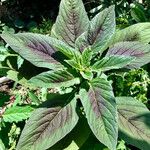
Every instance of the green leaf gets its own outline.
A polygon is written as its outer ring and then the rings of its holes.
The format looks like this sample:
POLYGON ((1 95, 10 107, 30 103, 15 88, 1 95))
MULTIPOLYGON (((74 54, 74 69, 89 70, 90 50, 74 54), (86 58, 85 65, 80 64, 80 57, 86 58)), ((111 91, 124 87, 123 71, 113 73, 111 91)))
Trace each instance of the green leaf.
POLYGON ((20 75, 19 72, 18 72, 14 70, 10 70, 10 68, 7 72, 7 78, 8 78, 20 84, 28 87, 31 86, 28 82, 28 80, 20 75))
POLYGON ((81 70, 82 69, 81 62, 80 63, 81 58, 79 57, 78 59, 74 59, 66 60, 64 61, 72 67, 78 70, 81 70))
POLYGON ((52 30, 52 36, 64 41, 64 42, 73 47, 75 47, 75 40, 84 32, 88 29, 89 21, 88 17, 85 10, 82 0, 62 0, 60 4, 60 8, 58 18, 57 16, 56 22, 53 27, 52 30))
POLYGON ((80 79, 75 77, 70 73, 64 70, 58 70, 56 71, 52 71, 44 72, 30 79, 29 82, 30 83, 36 86, 41 87, 51 88, 62 87, 67 87, 71 86, 75 84, 79 84, 80 83, 80 79))
POLYGON ((29 91, 28 93, 29 97, 32 102, 33 103, 37 105, 39 105, 40 104, 40 100, 38 98, 34 93, 33 91, 29 91))
POLYGON ((84 79, 91 80, 93 79, 93 72, 92 74, 91 70, 86 70, 83 72, 84 71, 80 71, 80 73, 84 79))
POLYGON ((114 6, 112 6, 104 10, 94 17, 91 22, 89 31, 88 32, 88 41, 91 46, 92 44, 92 48, 94 52, 102 52, 107 46, 115 32, 115 26, 116 28, 115 19, 115 15, 114 6))
POLYGON ((17 60, 18 69, 20 69, 24 61, 24 60, 20 55, 19 57, 18 55, 17 60))
POLYGON ((128 56, 127 57, 125 56, 114 56, 116 55, 112 56, 107 57, 107 56, 102 59, 98 61, 92 66, 92 70, 96 71, 100 70, 103 71, 107 71, 112 69, 116 69, 123 68, 125 66, 126 66, 136 58, 128 56))
POLYGON ((15 122, 19 122, 28 118, 33 110, 34 110, 34 108, 29 106, 13 106, 15 107, 8 108, 3 115, 3 118, 4 122, 8 122, 12 123, 15 122))
POLYGON ((87 120, 84 116, 80 117, 80 118, 77 124, 73 130, 64 138, 58 142, 52 147, 48 150, 79 150, 86 141, 90 135, 91 131, 88 125, 87 120))
POLYGON ((9 55, 7 54, 9 54, 7 50, 8 49, 2 46, 0 46, 0 61, 4 61, 9 55))
POLYGON ((117 31, 114 36, 112 40, 110 45, 112 45, 118 42, 127 41, 138 41, 144 43, 149 43, 150 41, 150 23, 137 23, 139 24, 132 25, 124 29, 117 31))
POLYGON ((135 7, 131 8, 131 15, 133 19, 137 22, 148 22, 147 18, 146 17, 144 9, 141 9, 140 6, 139 7, 136 3, 135 7))
POLYGON ((0 150, 6 150, 5 146, 1 139, 0 140, 0 150))
POLYGON ((43 67, 51 69, 59 69, 63 67, 56 59, 56 53, 57 49, 55 44, 58 44, 60 42, 53 42, 55 41, 51 38, 47 36, 39 34, 27 33, 21 33, 15 34, 3 33, 1 36, 9 45, 14 51, 18 53, 24 58, 29 61, 33 64, 38 67, 43 67))
POLYGON ((0 61, 4 61, 6 59, 7 55, 3 54, 0 54, 0 61))
POLYGON ((84 50, 82 53, 82 66, 85 67, 89 67, 90 66, 90 62, 92 58, 92 52, 91 47, 88 47, 85 49, 84 50))
POLYGON ((119 132, 120 130, 119 136, 123 139, 128 143, 137 147, 140 149, 145 150, 149 150, 150 146, 150 113, 149 111, 143 103, 131 97, 117 97, 116 100, 118 108, 119 124, 119 132))
POLYGON ((110 56, 117 56, 132 57, 134 59, 131 63, 126 66, 126 68, 132 69, 133 68, 138 68, 150 62, 150 46, 149 44, 145 44, 138 42, 119 42, 109 49, 106 55, 107 57, 110 56))
POLYGON ((117 139, 118 135, 117 115, 117 112, 115 99, 113 94, 111 85, 110 84, 106 79, 102 78, 97 78, 92 81, 91 81, 89 90, 85 90, 84 88, 81 89, 79 95, 80 93, 80 98, 83 105, 86 116, 91 129, 98 140, 112 150, 116 150, 117 139))
MULTIPOLYGON (((70 96, 67 100, 71 101, 69 104, 63 107, 53 107, 49 108, 45 107, 37 109, 32 115, 31 117, 25 126, 18 143, 17 148, 16 150, 24 150, 28 149, 33 150, 42 150, 50 148, 52 146, 64 137, 74 128, 78 121, 78 117, 76 113, 76 100, 75 98, 71 100, 70 96)), ((55 101, 57 100, 56 98, 55 101)))

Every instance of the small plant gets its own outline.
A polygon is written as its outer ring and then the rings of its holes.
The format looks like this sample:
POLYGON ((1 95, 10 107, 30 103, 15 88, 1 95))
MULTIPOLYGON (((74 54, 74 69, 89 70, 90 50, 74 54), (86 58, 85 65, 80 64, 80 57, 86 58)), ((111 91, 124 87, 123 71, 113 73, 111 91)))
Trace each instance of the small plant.
MULTIPOLYGON (((119 69, 123 68, 127 70, 140 67, 150 62, 150 45, 142 42, 137 42, 142 40, 136 29, 130 33, 120 34, 124 31, 115 34, 115 18, 114 5, 97 14, 90 22, 89 20, 81 0, 61 0, 60 9, 56 22, 52 28, 51 37, 39 34, 29 33, 21 33, 15 34, 3 33, 2 37, 9 45, 12 49, 34 65, 38 67, 47 68, 51 70, 32 77, 28 82, 38 87, 53 88, 57 88, 61 91, 68 91, 64 94, 56 93, 49 96, 46 102, 36 109, 26 124, 20 138, 16 150, 44 150, 50 148, 60 141, 74 129, 78 131, 80 141, 79 148, 86 141, 89 135, 83 136, 85 129, 80 131, 77 127, 80 122, 86 117, 89 127, 97 139, 111 150, 116 150, 118 136, 128 143, 144 150, 148 150, 150 146, 150 138, 149 121, 150 115, 149 111, 143 103, 131 97, 114 97, 111 81, 107 80, 107 71, 119 69), (83 139, 81 141, 81 135, 83 139)), ((87 128, 85 124, 83 128, 87 128)))

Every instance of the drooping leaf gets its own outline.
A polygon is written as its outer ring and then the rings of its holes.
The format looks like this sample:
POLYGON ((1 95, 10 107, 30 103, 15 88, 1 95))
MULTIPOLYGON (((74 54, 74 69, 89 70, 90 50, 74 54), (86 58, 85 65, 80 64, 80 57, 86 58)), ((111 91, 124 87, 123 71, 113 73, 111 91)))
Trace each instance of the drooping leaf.
POLYGON ((75 47, 75 41, 83 32, 87 31, 89 23, 89 20, 84 7, 82 0, 62 0, 60 4, 60 8, 58 18, 57 16, 56 22, 53 27, 52 30, 52 36, 56 37, 57 38, 64 41, 64 42, 73 47, 75 47))
POLYGON ((52 69, 58 69, 64 67, 56 60, 56 56, 55 56, 57 49, 68 49, 68 46, 64 48, 65 45, 64 45, 58 41, 54 40, 54 39, 44 35, 32 33, 23 33, 13 34, 5 33, 0 36, 9 44, 9 45, 15 52, 19 53, 22 57, 26 59, 36 66, 40 67, 44 67, 52 69))
POLYGON ((115 99, 113 94, 111 85, 110 84, 106 79, 102 78, 97 78, 92 80, 91 83, 90 87, 88 91, 83 88, 80 91, 80 98, 83 105, 86 116, 91 129, 98 140, 112 150, 115 150, 116 148, 118 134, 117 117, 117 112, 115 99))
POLYGON ((19 106, 13 106, 15 107, 8 108, 5 112, 2 117, 3 117, 4 122, 11 122, 9 123, 15 122, 19 122, 28 118, 29 118, 29 117, 31 113, 34 109, 33 107, 27 106, 21 106, 23 107, 19 106))
POLYGON ((129 41, 138 41, 144 43, 149 43, 150 41, 150 23, 138 23, 134 25, 132 25, 124 29, 117 31, 112 39, 110 46, 111 45, 112 45, 118 42, 129 41))
POLYGON ((80 83, 80 79, 75 77, 70 73, 65 70, 58 70, 56 71, 52 71, 44 72, 32 78, 31 78, 29 82, 36 86, 41 87, 51 88, 60 87, 67 87, 71 86, 75 84, 79 84, 80 83))
POLYGON ((138 42, 121 42, 114 45, 114 46, 109 49, 106 55, 107 56, 122 56, 127 57, 129 56, 135 58, 130 64, 125 67, 128 68, 138 68, 150 62, 150 46, 149 44, 145 44, 138 42))
POLYGON ((127 65, 135 59, 134 57, 126 56, 127 57, 119 55, 117 56, 114 55, 114 56, 105 57, 102 59, 98 61, 92 66, 92 70, 96 71, 100 70, 103 71, 107 71, 113 69, 118 69, 123 67, 127 65))
MULTIPOLYGON (((55 107, 47 108, 45 107, 37 109, 32 115, 31 117, 25 126, 25 127, 22 133, 19 141, 17 146, 17 150, 24 150, 28 149, 33 150, 42 150, 47 149, 54 145, 57 142, 67 135, 74 127, 77 123, 78 121, 78 117, 76 113, 76 99, 74 98, 69 104, 64 107, 55 107)), ((70 100, 70 97, 67 99, 70 100)))
POLYGON ((143 103, 131 97, 117 97, 116 100, 118 108, 119 124, 119 136, 123 139, 128 143, 135 146, 142 150, 149 150, 150 146, 150 112, 143 103))
POLYGON ((106 48, 106 47, 110 41, 115 32, 115 15, 114 6, 112 6, 104 10, 97 15, 92 19, 90 24, 90 28, 88 32, 88 43, 91 45, 94 52, 99 52, 106 48))

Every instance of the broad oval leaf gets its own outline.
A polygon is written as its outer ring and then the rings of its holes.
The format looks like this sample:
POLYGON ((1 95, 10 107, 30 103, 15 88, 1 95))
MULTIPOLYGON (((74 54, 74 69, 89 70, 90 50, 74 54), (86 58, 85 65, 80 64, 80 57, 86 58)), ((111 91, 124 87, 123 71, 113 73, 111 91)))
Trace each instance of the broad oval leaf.
POLYGON ((52 36, 53 36, 61 40, 62 40, 69 45, 73 47, 75 47, 75 41, 83 32, 87 31, 89 23, 89 20, 84 7, 82 0, 62 0, 60 4, 60 8, 58 18, 57 16, 56 22, 53 27, 52 30, 52 36))
POLYGON ((131 97, 117 97, 116 100, 118 108, 119 126, 119 136, 123 139, 128 143, 137 147, 140 149, 145 150, 149 150, 150 146, 150 112, 143 103, 131 97))
POLYGON ((126 57, 131 56, 129 57, 135 58, 130 64, 125 67, 130 69, 134 68, 138 68, 150 62, 150 46, 149 44, 145 44, 138 42, 121 42, 114 45, 114 46, 109 49, 106 55, 107 56, 122 56, 126 57))
POLYGON ((60 87, 67 87, 71 86, 75 84, 79 84, 80 83, 80 79, 76 77, 75 77, 70 73, 65 70, 59 70, 55 71, 52 71, 44 72, 30 79, 29 82, 30 83, 36 86, 41 87, 51 88, 60 87))
POLYGON ((92 66, 92 70, 96 71, 100 70, 101 71, 107 71, 113 69, 117 69, 121 68, 125 66, 131 62, 135 59, 134 57, 126 56, 127 57, 123 56, 114 56, 116 55, 113 56, 105 57, 102 59, 98 61, 92 66))
MULTIPOLYGON (((69 104, 64 107, 40 108, 37 109, 32 115, 26 124, 24 128, 20 138, 17 146, 17 150, 28 150, 26 149, 35 150, 45 150, 49 148, 64 137, 74 128, 78 121, 78 116, 76 112, 76 99, 74 98, 69 104)), ((67 99, 70 100, 70 97, 67 99)))
POLYGON ((113 38, 112 39, 110 46, 111 45, 112 45, 118 42, 133 41, 138 41, 144 43, 149 43, 150 41, 150 23, 136 23, 138 24, 132 25, 124 29, 117 31, 116 32, 113 38))
POLYGON ((62 43, 59 42, 61 41, 57 41, 47 36, 39 34, 27 33, 21 33, 15 34, 3 33, 1 36, 9 45, 15 52, 19 53, 22 57, 26 59, 36 66, 41 67, 43 67, 53 69, 58 69, 64 67, 56 59, 55 52, 56 54, 57 49, 61 49, 62 51, 65 49, 69 49, 67 45, 67 47, 62 43))
POLYGON ((117 112, 115 99, 113 94, 111 85, 110 84, 106 79, 102 78, 95 78, 91 83, 90 87, 88 91, 83 88, 80 91, 80 98, 83 105, 86 116, 91 129, 98 140, 112 150, 116 150, 117 139, 118 135, 117 115, 117 112))

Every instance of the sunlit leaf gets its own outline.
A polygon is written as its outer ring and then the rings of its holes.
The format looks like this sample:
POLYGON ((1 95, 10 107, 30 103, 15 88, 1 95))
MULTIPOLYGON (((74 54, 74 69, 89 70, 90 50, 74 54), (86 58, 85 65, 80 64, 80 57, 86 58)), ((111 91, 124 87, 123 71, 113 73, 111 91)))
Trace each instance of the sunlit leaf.
POLYGON ((113 94, 111 85, 110 84, 106 79, 102 78, 97 78, 92 80, 91 83, 89 90, 87 90, 83 88, 80 91, 80 98, 83 105, 86 116, 91 129, 98 140, 112 150, 116 150, 117 139, 118 135, 117 116, 117 112, 115 99, 113 94))
POLYGON ((119 124, 119 132, 120 130, 119 136, 123 139, 128 143, 143 150, 149 150, 150 146, 150 113, 149 111, 143 103, 131 97, 117 97, 116 99, 118 108, 119 124))
POLYGON ((150 46, 149 44, 145 44, 138 42, 121 42, 119 43, 118 43, 114 45, 109 49, 106 55, 107 56, 120 56, 129 57, 129 56, 133 58, 135 58, 130 64, 126 66, 126 68, 130 68, 130 69, 134 68, 138 68, 150 62, 150 46))
POLYGON ((89 20, 84 7, 82 0, 62 0, 60 4, 60 8, 58 18, 57 16, 56 22, 53 27, 52 30, 52 36, 53 36, 61 40, 62 40, 69 45, 73 47, 75 47, 75 41, 83 32, 87 31, 89 23, 89 20))
POLYGON ((13 122, 17 122, 22 121, 30 117, 31 112, 35 109, 29 106, 21 106, 23 107, 19 106, 13 106, 15 107, 8 108, 3 115, 3 118, 4 122, 8 122, 12 123, 13 122))
POLYGON ((56 60, 55 56, 56 58, 55 54, 57 50, 55 46, 53 45, 52 44, 50 37, 44 35, 28 33, 23 33, 13 34, 5 33, 0 36, 9 44, 9 45, 15 52, 19 53, 22 57, 26 59, 36 66, 40 67, 44 67, 52 69, 58 69, 64 67, 56 60))
POLYGON ((109 42, 115 32, 115 15, 114 6, 112 6, 104 10, 94 17, 91 21, 90 28, 88 32, 88 43, 91 45, 94 52, 99 52, 105 49, 109 42))
POLYGON ((79 84, 80 83, 80 79, 79 78, 75 78, 72 74, 64 70, 59 70, 57 71, 52 71, 44 72, 30 79, 29 82, 36 86, 41 87, 53 88, 58 87, 56 88, 61 87, 67 87, 71 86, 75 84, 79 84))
POLYGON ((130 41, 138 41, 144 43, 149 43, 150 41, 150 23, 139 23, 132 25, 124 29, 117 31, 112 39, 111 45, 117 43, 117 42, 130 41))
POLYGON ((92 66, 92 70, 99 71, 97 70, 103 71, 107 71, 113 69, 118 69, 128 65, 131 62, 136 58, 128 56, 123 56, 119 55, 121 56, 114 56, 116 55, 113 56, 105 57, 102 59, 98 61, 92 66))
MULTIPOLYGON (((69 104, 63 107, 58 107, 60 106, 48 108, 47 107, 39 108, 34 112, 28 121, 24 128, 18 143, 16 150, 24 150, 28 149, 33 150, 42 150, 47 149, 54 145, 57 142, 67 135, 74 127, 77 123, 78 121, 78 117, 76 113, 76 99, 73 99, 69 104)), ((69 96, 67 100, 71 100, 69 96)), ((57 99, 54 100, 57 101, 57 99)))

